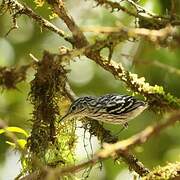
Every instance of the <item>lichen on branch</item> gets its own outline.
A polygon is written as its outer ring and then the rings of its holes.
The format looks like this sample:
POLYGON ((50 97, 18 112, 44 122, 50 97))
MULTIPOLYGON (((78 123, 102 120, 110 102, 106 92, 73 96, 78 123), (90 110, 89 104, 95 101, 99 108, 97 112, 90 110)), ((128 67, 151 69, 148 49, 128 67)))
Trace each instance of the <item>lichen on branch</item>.
POLYGON ((153 170, 146 176, 141 179, 143 180, 150 180, 154 179, 159 180, 170 180, 168 179, 176 180, 180 179, 180 162, 177 162, 173 163, 169 163, 165 166, 159 166, 154 168, 154 170, 153 170))

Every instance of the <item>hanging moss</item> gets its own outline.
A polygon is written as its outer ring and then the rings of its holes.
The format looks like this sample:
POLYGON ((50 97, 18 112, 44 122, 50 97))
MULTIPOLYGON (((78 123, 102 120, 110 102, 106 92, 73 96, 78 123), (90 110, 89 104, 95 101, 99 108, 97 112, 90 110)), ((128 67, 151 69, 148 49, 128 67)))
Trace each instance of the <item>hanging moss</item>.
POLYGON ((36 170, 36 171, 42 166, 61 166, 68 165, 74 163, 74 150, 76 137, 75 136, 75 125, 73 121, 59 125, 58 121, 60 114, 59 108, 63 107, 63 100, 68 99, 65 94, 64 90, 66 79, 66 70, 60 64, 60 60, 55 56, 44 51, 43 59, 37 64, 37 71, 34 79, 31 83, 31 90, 29 95, 31 103, 33 104, 34 108, 32 115, 32 121, 33 123, 32 128, 31 135, 28 140, 27 145, 28 154, 26 156, 24 166, 24 171, 32 172, 36 170))

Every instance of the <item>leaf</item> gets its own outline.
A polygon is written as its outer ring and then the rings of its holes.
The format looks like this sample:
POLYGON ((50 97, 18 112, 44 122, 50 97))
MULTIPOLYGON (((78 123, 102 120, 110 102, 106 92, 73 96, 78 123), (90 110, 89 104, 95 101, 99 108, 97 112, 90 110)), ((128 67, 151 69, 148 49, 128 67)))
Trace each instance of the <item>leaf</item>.
POLYGON ((15 143, 9 142, 11 141, 6 141, 6 143, 14 148, 15 148, 15 143))
POLYGON ((26 136, 24 137, 28 137, 28 133, 23 129, 18 127, 7 127, 3 129, 0 129, 0 134, 5 133, 7 131, 13 132, 20 133, 24 135, 26 136))
MULTIPOLYGON (((23 150, 25 146, 27 142, 27 141, 23 139, 18 139, 17 142, 19 146, 20 146, 23 150)), ((5 142, 14 148, 16 147, 16 144, 12 142, 8 141, 5 142)))
POLYGON ((2 134, 6 131, 4 129, 0 129, 0 134, 2 134))
POLYGON ((22 149, 24 149, 27 142, 26 140, 22 139, 18 139, 17 141, 19 145, 22 149))

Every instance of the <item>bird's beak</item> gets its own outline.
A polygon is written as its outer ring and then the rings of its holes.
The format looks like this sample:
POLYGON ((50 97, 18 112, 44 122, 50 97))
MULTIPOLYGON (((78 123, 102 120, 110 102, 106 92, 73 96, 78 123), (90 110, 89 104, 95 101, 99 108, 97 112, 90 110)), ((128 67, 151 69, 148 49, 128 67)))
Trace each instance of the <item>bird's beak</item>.
POLYGON ((60 122, 64 120, 68 117, 69 117, 69 114, 66 114, 66 115, 62 117, 59 121, 60 122))

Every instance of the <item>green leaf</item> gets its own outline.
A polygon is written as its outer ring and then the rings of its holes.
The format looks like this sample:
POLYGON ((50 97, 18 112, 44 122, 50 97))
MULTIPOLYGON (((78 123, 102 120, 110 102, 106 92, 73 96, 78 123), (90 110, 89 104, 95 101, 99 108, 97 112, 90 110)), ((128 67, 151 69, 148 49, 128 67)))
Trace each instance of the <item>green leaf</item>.
POLYGON ((15 143, 9 142, 11 141, 6 141, 6 143, 14 148, 15 148, 15 143))
POLYGON ((19 145, 22 149, 24 149, 27 142, 26 140, 22 139, 18 139, 17 141, 19 145))
POLYGON ((4 129, 0 129, 0 134, 2 134, 6 131, 4 129))
POLYGON ((26 136, 27 137, 28 137, 28 133, 23 129, 18 127, 7 127, 3 129, 0 129, 0 134, 5 133, 7 131, 13 132, 20 133, 26 136))
MULTIPOLYGON (((18 139, 17 142, 19 146, 20 146, 23 150, 25 146, 27 142, 27 141, 23 139, 18 139)), ((5 142, 14 148, 16 147, 16 144, 12 142, 8 141, 5 142)))

